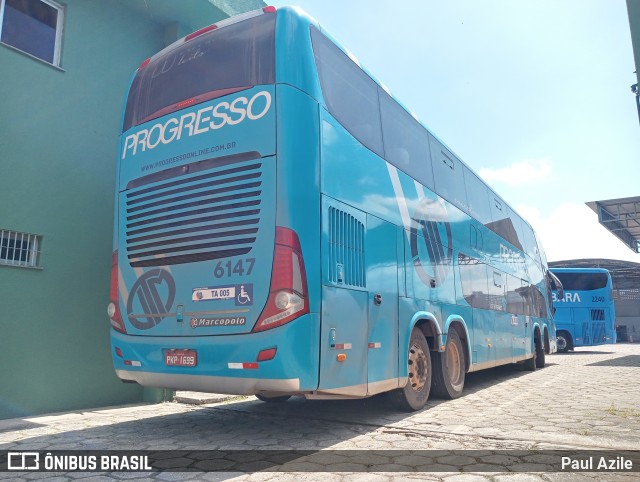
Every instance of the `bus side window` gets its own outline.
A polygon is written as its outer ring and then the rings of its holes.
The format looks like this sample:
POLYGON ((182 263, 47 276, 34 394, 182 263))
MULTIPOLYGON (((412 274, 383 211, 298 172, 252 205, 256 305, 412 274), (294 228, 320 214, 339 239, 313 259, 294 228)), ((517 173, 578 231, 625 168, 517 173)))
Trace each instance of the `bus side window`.
POLYGON ((434 178, 437 192, 445 199, 464 211, 468 211, 468 204, 466 191, 464 182, 463 165, 450 151, 437 140, 434 136, 430 135, 429 140, 433 162, 432 161, 434 178))
POLYGON ((482 234, 480 230, 474 226, 475 225, 470 224, 470 247, 477 250, 481 250, 483 246, 482 234))
POLYGON ((417 180, 425 186, 433 190, 434 186, 428 135, 426 129, 385 91, 379 87, 378 91, 380 99, 381 117, 384 145, 385 159, 417 180))
POLYGON ((535 285, 531 285, 531 290, 533 297, 533 307, 534 311, 533 316, 537 317, 541 317, 543 318, 547 316, 547 310, 544 297, 540 291, 535 285))
POLYGON ((471 257, 459 252, 458 259, 458 264, 463 295, 471 307, 483 309, 490 309, 490 298, 488 286, 488 266, 473 257, 471 257))
POLYGON ((378 86, 369 75, 365 72, 339 48, 329 39, 312 26, 311 33, 314 55, 318 71, 323 95, 330 114, 334 117, 357 139, 368 148, 378 155, 383 156, 382 135, 378 97, 378 86))
POLYGON ((527 254, 540 266, 540 258, 536 242, 536 238, 532 229, 527 223, 523 221, 522 226, 522 230, 524 242, 523 245, 527 254))
POLYGON ((464 176, 465 188, 469 206, 469 213, 483 224, 488 225, 492 220, 488 191, 486 186, 471 170, 464 166, 464 176))
POLYGON ((507 240, 515 247, 520 250, 523 250, 523 243, 521 242, 522 234, 522 219, 508 206, 506 206, 509 219, 513 228, 514 229, 509 231, 507 240))
POLYGON ((503 273, 495 270, 491 270, 492 274, 492 281, 489 282, 489 287, 490 309, 498 311, 506 311, 507 304, 504 277, 503 273))
POLYGON ((527 297, 526 289, 526 285, 523 289, 523 283, 521 279, 511 275, 507 275, 507 311, 514 314, 524 315, 525 313, 526 295, 527 297))

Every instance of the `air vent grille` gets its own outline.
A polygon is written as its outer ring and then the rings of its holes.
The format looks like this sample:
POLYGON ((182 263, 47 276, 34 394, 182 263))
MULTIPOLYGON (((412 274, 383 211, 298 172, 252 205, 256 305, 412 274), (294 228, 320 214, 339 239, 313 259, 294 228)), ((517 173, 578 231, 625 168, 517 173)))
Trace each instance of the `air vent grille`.
POLYGON ((353 216, 336 208, 330 207, 328 211, 329 235, 329 281, 357 287, 365 287, 364 236, 365 231, 364 225, 353 216))
POLYGON ((177 176, 152 186, 146 186, 128 191, 124 205, 126 220, 126 245, 129 262, 132 267, 160 266, 196 262, 246 254, 251 250, 258 231, 262 189, 262 164, 255 160, 231 166, 225 165, 192 175, 177 176))

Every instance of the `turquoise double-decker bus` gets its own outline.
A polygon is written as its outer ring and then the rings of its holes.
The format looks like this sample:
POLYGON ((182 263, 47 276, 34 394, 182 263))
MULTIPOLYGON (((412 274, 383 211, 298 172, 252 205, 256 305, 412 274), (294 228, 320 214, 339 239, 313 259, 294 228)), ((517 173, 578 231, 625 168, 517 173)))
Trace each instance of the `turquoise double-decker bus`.
POLYGON ((529 371, 545 366, 545 354, 556 351, 556 334, 551 312, 551 287, 544 252, 531 227, 345 50, 301 9, 267 7, 196 31, 143 62, 133 77, 125 105, 119 148, 115 230, 109 310, 114 367, 120 379, 150 387, 255 395, 265 401, 283 401, 295 394, 311 399, 360 398, 386 392, 401 410, 421 410, 430 394, 450 399, 462 394, 466 373, 520 361, 529 371))
POLYGON ((549 269, 561 281, 565 294, 561 296, 554 290, 552 294, 557 332, 557 347, 559 352, 563 353, 580 346, 594 346, 616 343, 615 318, 615 308, 613 294, 612 278, 608 270, 597 268, 554 268, 549 269))

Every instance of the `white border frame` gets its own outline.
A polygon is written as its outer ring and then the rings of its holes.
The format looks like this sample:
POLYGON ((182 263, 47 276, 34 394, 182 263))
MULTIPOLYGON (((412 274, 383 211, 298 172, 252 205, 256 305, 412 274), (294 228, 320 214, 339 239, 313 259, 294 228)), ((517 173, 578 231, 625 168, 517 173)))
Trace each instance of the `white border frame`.
MULTIPOLYGON (((60 67, 62 44, 62 38, 64 29, 65 11, 65 7, 51 0, 34 0, 48 5, 57 10, 57 17, 53 61, 51 62, 36 56, 13 45, 0 40, 2 44, 12 48, 31 57, 56 67, 60 67)), ((2 27, 4 19, 4 13, 6 0, 0 0, 0 39, 2 34, 2 27)))

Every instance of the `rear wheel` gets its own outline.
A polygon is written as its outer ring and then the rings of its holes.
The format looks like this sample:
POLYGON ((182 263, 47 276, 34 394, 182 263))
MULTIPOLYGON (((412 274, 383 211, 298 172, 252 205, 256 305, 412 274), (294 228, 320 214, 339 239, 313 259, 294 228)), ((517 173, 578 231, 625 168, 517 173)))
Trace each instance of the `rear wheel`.
POLYGON ((559 353, 565 353, 569 350, 570 342, 570 336, 569 334, 563 331, 557 333, 557 348, 559 353))
POLYGON ((422 409, 425 405, 430 393, 432 372, 428 345, 425 337, 423 333, 419 328, 415 328, 412 333, 409 344, 408 357, 408 381, 405 387, 394 390, 388 393, 388 398, 395 407, 403 411, 416 411, 422 409))
POLYGON ((536 368, 544 368, 546 361, 545 350, 542 341, 538 335, 535 341, 535 358, 536 368))
POLYGON ((529 371, 535 371, 537 367, 537 361, 536 363, 538 349, 537 351, 537 349, 538 343, 536 339, 534 339, 534 349, 532 358, 528 359, 524 361, 523 366, 524 370, 529 371))
POLYGON ((534 351, 534 356, 531 358, 526 360, 523 364, 523 368, 527 371, 535 371, 536 369, 536 360, 535 353, 534 351))
POLYGON ((290 397, 290 395, 280 396, 274 396, 272 397, 259 394, 254 395, 260 400, 267 403, 279 403, 286 402, 290 397))
POLYGON ((447 335, 447 342, 445 352, 432 352, 433 378, 433 384, 432 388, 434 395, 440 398, 453 399, 460 397, 463 391, 465 378, 465 356, 462 344, 458 334, 454 329, 450 329, 447 335))

